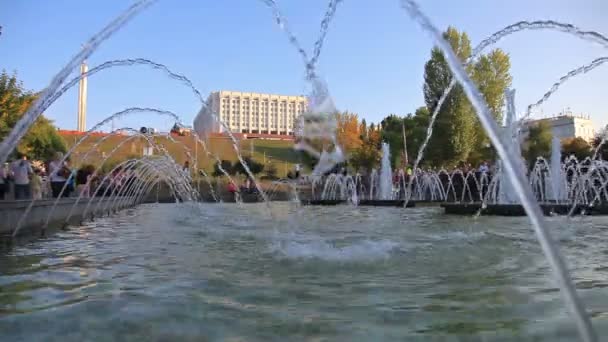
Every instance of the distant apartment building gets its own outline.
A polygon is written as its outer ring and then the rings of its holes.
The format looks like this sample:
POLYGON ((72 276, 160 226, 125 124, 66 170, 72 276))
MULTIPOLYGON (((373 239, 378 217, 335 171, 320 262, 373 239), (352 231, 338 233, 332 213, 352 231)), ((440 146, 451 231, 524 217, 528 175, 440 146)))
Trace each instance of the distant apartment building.
POLYGON ((553 135, 559 138, 560 140, 569 138, 579 137, 591 142, 595 136, 595 129, 592 120, 588 117, 580 115, 577 116, 570 114, 561 114, 554 117, 535 120, 530 120, 524 123, 521 134, 526 138, 529 132, 529 128, 537 124, 541 121, 547 122, 551 127, 553 135))
POLYGON ((221 119, 225 126, 235 133, 293 135, 296 118, 307 110, 307 97, 230 91, 217 91, 210 94, 207 101, 207 108, 199 113, 194 122, 194 128, 198 133, 203 130, 207 133, 225 133, 225 128, 212 118, 210 114, 214 114, 221 119))

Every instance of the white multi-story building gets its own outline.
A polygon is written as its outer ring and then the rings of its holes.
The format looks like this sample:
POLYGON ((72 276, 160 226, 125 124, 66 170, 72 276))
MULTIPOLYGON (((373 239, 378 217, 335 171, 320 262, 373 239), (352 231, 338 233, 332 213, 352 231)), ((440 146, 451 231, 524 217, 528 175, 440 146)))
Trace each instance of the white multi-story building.
POLYGON ((197 132, 216 133, 221 133, 226 130, 210 114, 214 114, 221 119, 225 126, 235 133, 273 134, 284 135, 293 135, 296 118, 307 110, 307 97, 299 96, 289 96, 246 92, 226 91, 217 91, 210 94, 207 101, 207 108, 199 113, 194 122, 194 127, 197 132))
POLYGON ((543 121, 547 122, 551 127, 553 135, 559 138, 560 140, 568 138, 580 137, 590 142, 595 138, 595 129, 592 121, 589 117, 577 116, 570 114, 564 114, 554 117, 527 121, 522 129, 522 136, 527 137, 529 130, 529 128, 537 124, 538 122, 543 121))

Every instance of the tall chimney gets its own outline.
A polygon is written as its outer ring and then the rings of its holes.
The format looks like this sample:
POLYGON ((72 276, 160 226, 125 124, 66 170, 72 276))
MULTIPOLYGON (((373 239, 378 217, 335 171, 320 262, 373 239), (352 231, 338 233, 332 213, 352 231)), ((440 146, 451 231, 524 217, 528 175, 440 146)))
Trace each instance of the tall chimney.
MULTIPOLYGON (((78 109, 77 130, 80 132, 86 132, 86 119, 87 97, 87 76, 81 78, 79 85, 78 104, 78 109)), ((84 75, 88 71, 88 67, 85 60, 81 65, 80 70, 81 75, 84 75)))

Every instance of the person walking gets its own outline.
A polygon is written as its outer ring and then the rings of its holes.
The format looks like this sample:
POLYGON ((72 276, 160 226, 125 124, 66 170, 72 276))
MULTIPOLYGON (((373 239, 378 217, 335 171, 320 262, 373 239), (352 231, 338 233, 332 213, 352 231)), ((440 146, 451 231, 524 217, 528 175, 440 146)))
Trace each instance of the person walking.
POLYGON ((30 162, 27 160, 27 156, 19 152, 18 155, 19 159, 15 160, 11 165, 11 173, 13 177, 15 192, 15 200, 25 200, 31 198, 30 183, 30 178, 33 172, 30 162))

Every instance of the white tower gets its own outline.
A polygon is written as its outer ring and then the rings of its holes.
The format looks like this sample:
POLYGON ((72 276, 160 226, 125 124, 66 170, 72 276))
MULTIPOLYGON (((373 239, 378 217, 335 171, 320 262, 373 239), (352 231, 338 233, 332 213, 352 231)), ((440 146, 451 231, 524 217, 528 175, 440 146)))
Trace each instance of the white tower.
MULTIPOLYGON (((78 111, 77 130, 81 132, 86 131, 86 123, 87 89, 87 76, 81 78, 79 85, 78 104, 78 111)), ((84 75, 88 71, 88 67, 85 60, 81 65, 80 70, 81 75, 84 75)))

